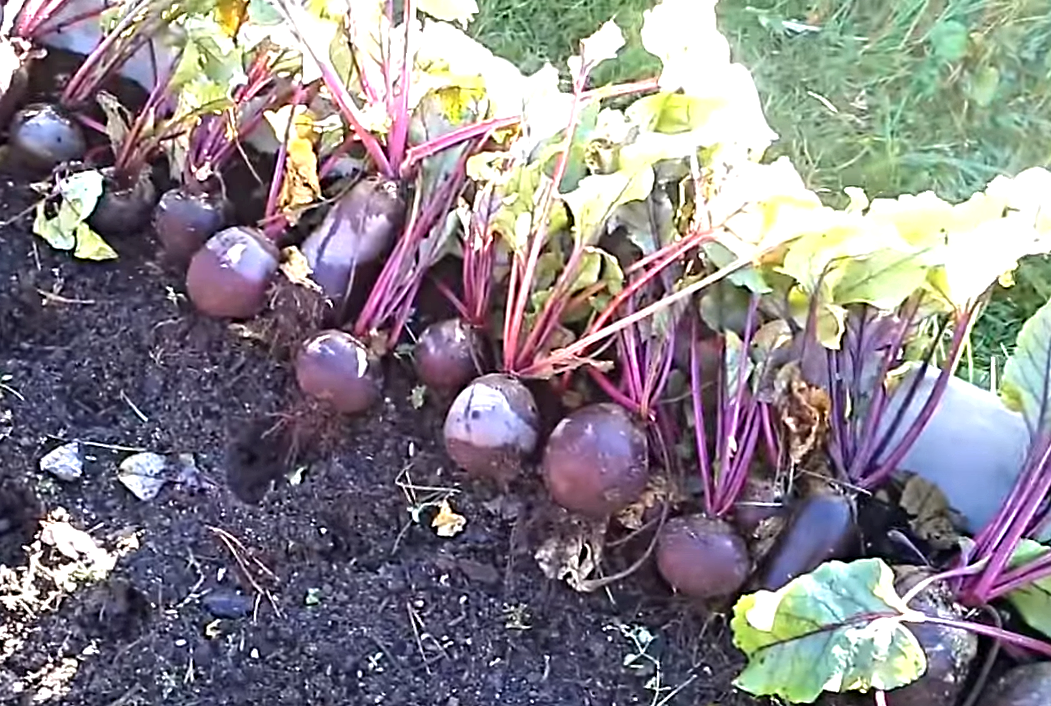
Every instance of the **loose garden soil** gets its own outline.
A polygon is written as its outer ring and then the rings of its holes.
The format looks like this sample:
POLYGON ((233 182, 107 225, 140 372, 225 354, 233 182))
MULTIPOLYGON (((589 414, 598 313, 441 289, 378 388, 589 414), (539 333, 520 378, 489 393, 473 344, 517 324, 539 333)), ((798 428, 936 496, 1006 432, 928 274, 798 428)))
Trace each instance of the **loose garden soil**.
MULTIPOLYGON (((440 446, 440 404, 414 409, 404 360, 389 363, 386 399, 380 410, 357 420, 339 421, 337 440, 321 450, 307 448, 292 482, 276 434, 264 434, 298 401, 288 368, 240 329, 196 315, 181 291, 181 280, 155 263, 154 241, 118 242, 119 262, 87 264, 51 250, 30 232, 33 191, 21 180, 0 181, 0 375, 0 473, 0 565, 8 566, 0 614, 0 703, 122 704, 391 704, 399 706, 698 704, 753 704, 729 687, 739 666, 724 619, 684 608, 647 570, 596 594, 580 594, 543 576, 534 561, 536 517, 544 511, 535 485, 506 495, 460 477, 440 446), (61 507, 105 548, 131 547, 104 581, 86 583, 51 600, 20 595, 13 579, 56 558, 29 547, 45 516, 61 507), (155 500, 139 501, 117 479, 117 465, 131 449, 193 455, 208 487, 168 484, 155 500), (461 489, 450 501, 468 523, 456 537, 440 538, 431 527, 432 506, 413 523, 410 507, 433 487, 461 489), (83 441, 88 461, 80 481, 60 482, 38 469, 42 455, 70 439, 83 441), (658 639, 631 668, 624 660, 637 651, 624 632, 645 625, 658 639), (658 675, 662 692, 648 689, 658 675)), ((611 571, 629 560, 614 555, 611 571)))

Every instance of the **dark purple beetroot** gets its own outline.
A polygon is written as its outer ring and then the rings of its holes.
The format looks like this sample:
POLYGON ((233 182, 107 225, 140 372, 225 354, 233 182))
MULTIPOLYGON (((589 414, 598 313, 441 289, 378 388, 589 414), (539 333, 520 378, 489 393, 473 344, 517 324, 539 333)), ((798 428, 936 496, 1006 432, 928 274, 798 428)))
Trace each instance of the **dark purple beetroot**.
POLYGON ((751 572, 751 560, 746 543, 730 523, 698 514, 674 518, 668 521, 660 532, 656 552, 658 570, 667 582, 678 592, 688 597, 702 600, 729 597, 738 594, 751 572))
POLYGON ((144 169, 129 184, 122 184, 115 180, 112 169, 106 169, 102 171, 105 178, 103 194, 88 220, 89 225, 102 236, 108 238, 116 238, 142 234, 148 225, 151 213, 156 203, 156 188, 153 183, 148 170, 144 169))
POLYGON ((219 318, 245 319, 253 317, 264 308, 268 288, 280 262, 280 253, 261 231, 252 228, 238 226, 219 231, 191 259, 186 278, 187 292, 195 307, 204 314, 219 318))
POLYGON ((420 381, 430 388, 447 392, 456 392, 483 371, 485 358, 485 338, 479 330, 461 319, 449 319, 428 326, 420 336, 414 348, 414 365, 420 381))
POLYGON ((167 191, 162 195, 153 212, 153 226, 162 247, 165 258, 174 265, 185 267, 193 256, 209 238, 224 228, 229 220, 230 205, 222 196, 203 191, 196 193, 181 187, 167 191))
POLYGON ((350 286, 354 269, 377 260, 389 250, 405 219, 406 204, 396 183, 378 178, 367 178, 358 182, 332 206, 322 223, 303 241, 301 249, 313 271, 313 278, 321 287, 326 296, 337 302, 342 302, 350 286))
POLYGON ((326 330, 313 336, 302 344, 295 360, 295 369, 297 381, 302 392, 329 405, 338 412, 352 414, 363 412, 376 403, 382 393, 382 377, 378 362, 363 344, 350 334, 339 330, 326 330))
POLYGON ((567 510, 592 518, 603 518, 624 508, 639 499, 649 478, 649 461, 647 435, 625 408, 613 403, 599 403, 581 407, 567 416, 555 427, 546 444, 542 464, 545 484, 553 500, 567 510))
POLYGON ((852 500, 846 496, 830 492, 812 494, 801 501, 793 511, 780 535, 765 560, 759 582, 759 588, 772 591, 778 590, 796 577, 808 573, 826 561, 844 557, 857 543, 857 531, 855 510, 852 500))
POLYGON ((1051 702, 1051 662, 1039 662, 1015 667, 1001 677, 978 702, 982 706, 1048 706, 1051 702))
MULTIPOLYGON (((888 706, 930 706, 955 704, 963 694, 978 647, 978 640, 975 634, 966 630, 925 623, 909 623, 908 627, 916 637, 927 656, 927 669, 920 678, 906 686, 887 693, 888 706)), ((910 603, 910 607, 930 615, 953 620, 962 620, 964 611, 955 605, 949 592, 941 585, 935 583, 918 594, 910 603)), ((919 581, 929 576, 930 572, 922 567, 902 566, 895 568, 895 588, 900 596, 913 588, 919 581)), ((1051 704, 1045 699, 1041 704, 1051 704)), ((992 703, 982 700, 983 705, 992 703)))
POLYGON ((472 475, 491 478, 504 485, 520 471, 523 459, 535 450, 538 440, 539 415, 532 393, 518 380, 503 374, 489 374, 475 379, 459 393, 452 403, 446 417, 443 434, 447 453, 456 464, 472 475))
POLYGON ((36 103, 28 106, 17 112, 12 119, 9 132, 9 145, 19 160, 33 169, 49 171, 59 164, 82 159, 87 149, 86 141, 80 126, 55 105, 36 103))

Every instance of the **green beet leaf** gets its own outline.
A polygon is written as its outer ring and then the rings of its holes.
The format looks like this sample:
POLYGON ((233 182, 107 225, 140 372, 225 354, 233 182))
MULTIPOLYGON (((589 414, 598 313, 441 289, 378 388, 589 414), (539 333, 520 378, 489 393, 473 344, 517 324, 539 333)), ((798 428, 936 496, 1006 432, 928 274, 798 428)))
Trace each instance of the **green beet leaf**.
POLYGON ((601 237, 601 228, 617 206, 632 201, 642 201, 648 197, 654 185, 654 174, 652 168, 644 167, 631 173, 622 171, 611 174, 591 175, 581 179, 576 189, 563 195, 563 199, 573 214, 574 222, 573 232, 575 237, 590 243, 601 237))
POLYGON ((798 577, 777 592, 761 591, 741 597, 735 606, 731 625, 736 646, 748 656, 748 664, 735 681, 737 687, 756 696, 776 696, 795 703, 813 703, 823 691, 838 692, 894 689, 913 682, 926 671, 926 655, 905 621, 922 621, 922 615, 908 608, 894 590, 893 570, 881 559, 865 559, 848 563, 829 561, 810 574, 798 577))
MULTIPOLYGON (((1047 636, 1051 637, 1051 577, 1045 577, 1009 593, 1005 597, 1027 624, 1047 636)), ((1015 551, 1009 564, 1009 568, 1015 569, 1038 559, 1048 552, 1048 548, 1031 539, 1022 539, 1015 551)))
POLYGON ((1015 350, 1005 365, 1000 390, 1001 398, 1010 409, 1022 413, 1031 431, 1037 433, 1050 431, 1051 413, 1048 408, 1051 404, 1051 389, 1048 383, 1051 378, 1051 301, 1038 310, 1023 326, 1016 340, 1015 350))

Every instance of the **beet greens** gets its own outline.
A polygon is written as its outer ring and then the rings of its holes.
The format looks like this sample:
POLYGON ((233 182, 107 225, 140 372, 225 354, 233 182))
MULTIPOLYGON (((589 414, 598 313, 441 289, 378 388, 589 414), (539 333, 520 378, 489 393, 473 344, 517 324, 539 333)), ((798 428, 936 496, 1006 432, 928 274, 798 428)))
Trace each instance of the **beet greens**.
MULTIPOLYGON (((414 1, 404 3, 401 27, 394 27, 392 2, 388 1, 384 12, 339 22, 335 41, 348 48, 357 72, 359 96, 355 96, 330 56, 323 56, 317 47, 330 45, 330 41, 317 42, 318 21, 296 5, 281 0, 275 4, 299 40, 304 54, 319 69, 321 80, 349 130, 333 156, 343 154, 351 144, 360 146, 380 178, 412 193, 404 207, 407 212, 402 218, 395 211, 403 206, 397 201, 378 212, 393 239, 393 247, 352 326, 352 332, 382 354, 396 343, 412 310, 413 300, 428 270, 444 253, 445 242, 451 231, 450 214, 467 183, 466 160, 495 133, 517 125, 519 116, 489 116, 486 105, 475 106, 469 89, 445 80, 445 86, 422 96, 410 96, 417 65, 418 11, 414 1), (384 132, 372 128, 363 110, 367 107, 382 110, 388 122, 384 132), (456 105, 469 106, 457 114, 446 108, 451 98, 456 105)), ((359 228, 354 226, 360 206, 341 215, 344 220, 326 224, 325 243, 336 237, 357 241, 359 228), (333 228, 347 231, 332 235, 333 228)), ((330 248, 333 252, 357 253, 356 245, 330 248)), ((351 273, 364 259, 356 256, 349 260, 351 273)), ((314 270, 326 269, 320 257, 310 262, 314 270)), ((338 283, 328 291, 341 300, 338 283)), ((323 248, 309 248, 308 252, 321 252, 323 248)))

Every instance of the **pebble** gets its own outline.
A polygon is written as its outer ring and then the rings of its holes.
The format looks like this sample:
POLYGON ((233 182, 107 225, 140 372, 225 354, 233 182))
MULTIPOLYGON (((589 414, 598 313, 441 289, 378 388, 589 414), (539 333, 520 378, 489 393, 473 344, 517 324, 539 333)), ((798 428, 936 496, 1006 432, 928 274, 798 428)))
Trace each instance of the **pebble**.
POLYGON ((236 619, 244 617, 253 611, 253 601, 248 597, 230 590, 219 589, 211 592, 202 599, 203 605, 214 617, 224 619, 236 619))
POLYGON ((39 465, 42 471, 48 472, 60 480, 68 482, 78 481, 83 476, 84 464, 81 446, 77 440, 65 444, 54 449, 41 458, 39 465))
POLYGON ((164 456, 150 452, 144 452, 135 454, 124 459, 119 466, 118 478, 122 484, 140 500, 146 501, 151 500, 157 496, 166 481, 166 471, 168 464, 164 456))

